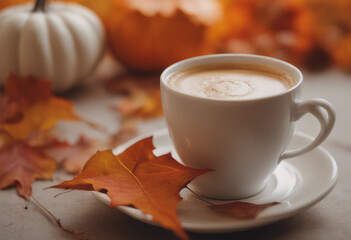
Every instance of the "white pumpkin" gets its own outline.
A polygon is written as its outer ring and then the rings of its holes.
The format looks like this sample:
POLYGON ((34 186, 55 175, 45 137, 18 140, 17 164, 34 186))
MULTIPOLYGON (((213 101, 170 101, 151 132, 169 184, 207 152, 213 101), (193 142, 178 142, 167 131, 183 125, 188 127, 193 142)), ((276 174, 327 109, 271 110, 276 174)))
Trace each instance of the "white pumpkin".
POLYGON ((72 3, 64 3, 56 2, 49 4, 45 7, 46 0, 37 0, 35 10, 33 10, 33 4, 27 4, 11 7, 6 9, 0 13, 0 85, 4 85, 9 72, 13 72, 21 76, 26 76, 31 75, 40 78, 44 78, 52 80, 53 91, 62 92, 76 85, 89 75, 95 67, 102 56, 104 51, 105 41, 105 35, 103 26, 99 18, 90 10, 82 6, 72 3))

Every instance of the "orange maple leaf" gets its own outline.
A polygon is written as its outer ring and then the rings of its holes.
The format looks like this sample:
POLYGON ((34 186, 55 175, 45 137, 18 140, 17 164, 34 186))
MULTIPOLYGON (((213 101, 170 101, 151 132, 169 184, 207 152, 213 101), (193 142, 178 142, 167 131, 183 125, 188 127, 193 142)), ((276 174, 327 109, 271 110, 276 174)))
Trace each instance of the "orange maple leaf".
POLYGON ((53 96, 51 92, 51 82, 44 80, 39 80, 32 77, 20 78, 11 73, 5 85, 5 94, 9 99, 17 104, 23 113, 23 118, 21 121, 14 123, 7 123, 0 125, 0 128, 5 130, 16 139, 25 139, 31 134, 37 131, 46 130, 52 128, 58 120, 81 120, 74 112, 72 103, 64 99, 53 96))
POLYGON ((24 140, 17 140, 5 145, 0 148, 0 189, 15 185, 19 194, 23 197, 28 200, 31 195, 32 191, 31 185, 36 178, 45 179, 51 179, 52 174, 56 167, 55 160, 49 157, 39 149, 28 145, 24 140))
POLYGON ((227 214, 233 217, 241 219, 252 219, 254 218, 261 212, 265 209, 274 205, 279 204, 278 202, 274 202, 263 204, 257 204, 246 202, 239 201, 235 201, 235 202, 217 205, 211 205, 210 208, 216 211, 227 214))
POLYGON ((107 151, 99 152, 92 157, 85 166, 82 172, 72 180, 53 186, 55 188, 73 189, 106 192, 111 200, 110 207, 114 207, 124 205, 132 205, 147 214, 152 215, 153 219, 167 229, 173 230, 175 234, 183 239, 188 239, 188 238, 181 226, 176 213, 176 206, 182 200, 178 192, 182 189, 194 178, 211 170, 208 169, 196 170, 182 165, 172 158, 171 153, 157 157, 153 153, 154 147, 152 143, 152 138, 150 137, 136 143, 117 156, 113 155, 112 151, 107 151))

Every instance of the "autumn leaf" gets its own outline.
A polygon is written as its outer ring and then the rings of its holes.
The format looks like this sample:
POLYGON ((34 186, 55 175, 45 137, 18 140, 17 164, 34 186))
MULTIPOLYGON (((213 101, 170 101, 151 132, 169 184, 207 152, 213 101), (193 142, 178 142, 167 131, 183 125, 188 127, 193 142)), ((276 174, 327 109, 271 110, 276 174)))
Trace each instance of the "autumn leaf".
POLYGON ((110 207, 131 205, 139 209, 144 213, 152 216, 154 221, 158 222, 164 227, 168 229, 173 230, 176 235, 183 239, 188 239, 188 238, 181 226, 176 213, 176 207, 181 199, 179 191, 187 185, 194 178, 211 170, 208 169, 200 170, 193 169, 182 165, 172 158, 171 153, 157 157, 153 153, 154 148, 151 136, 134 144, 122 153, 116 156, 110 151, 104 151, 96 153, 87 163, 82 172, 73 179, 54 186, 52 188, 58 188, 71 189, 107 192, 107 194, 111 200, 110 207))
POLYGON ((141 91, 135 91, 127 98, 122 99, 120 103, 116 108, 123 116, 128 117, 138 117, 144 119, 152 118, 155 117, 162 116, 162 109, 160 89, 155 90, 147 92, 141 91))
POLYGON ((106 85, 107 90, 114 93, 123 94, 124 96, 121 101, 116 107, 116 109, 122 116, 127 117, 147 119, 162 116, 163 112, 162 111, 161 97, 159 83, 159 75, 146 75, 128 74, 124 74, 109 82, 106 85))
POLYGON ((29 201, 32 191, 31 185, 35 179, 51 179, 53 171, 55 170, 55 160, 49 157, 40 150, 41 149, 31 147, 24 140, 18 140, 5 145, 0 148, 0 189, 3 189, 12 185, 15 185, 19 194, 29 201))
POLYGON ((39 80, 32 77, 20 78, 11 73, 5 85, 5 94, 9 99, 17 104, 23 113, 23 119, 16 123, 7 123, 0 125, 0 128, 5 130, 17 139, 25 139, 31 134, 36 131, 50 129, 60 120, 72 120, 76 121, 81 119, 74 113, 73 105, 72 103, 64 99, 53 96, 51 92, 51 82, 44 80, 39 80))
POLYGON ((50 143, 58 140, 48 131, 60 120, 82 120, 73 112, 73 104, 67 100, 53 96, 51 92, 51 83, 47 80, 41 80, 31 77, 19 77, 13 74, 10 74, 5 85, 5 95, 0 97, 0 167, 0 189, 15 185, 19 194, 23 197, 28 200, 31 195, 31 185, 36 178, 45 179, 50 179, 54 170, 56 167, 55 160, 47 155, 42 148, 50 143))
POLYGON ((89 139, 83 136, 79 136, 81 137, 73 144, 71 144, 66 141, 62 141, 54 140, 49 144, 43 147, 43 149, 46 153, 57 161, 61 163, 64 169, 69 173, 73 173, 75 174, 81 172, 85 164, 96 151, 101 148, 104 148, 104 143, 95 139, 89 139))
POLYGON ((246 202, 238 201, 233 202, 219 205, 214 205, 208 206, 212 209, 219 212, 224 213, 236 218, 243 219, 252 219, 254 218, 261 212, 265 209, 274 205, 279 204, 278 202, 274 202, 263 204, 257 204, 246 202))

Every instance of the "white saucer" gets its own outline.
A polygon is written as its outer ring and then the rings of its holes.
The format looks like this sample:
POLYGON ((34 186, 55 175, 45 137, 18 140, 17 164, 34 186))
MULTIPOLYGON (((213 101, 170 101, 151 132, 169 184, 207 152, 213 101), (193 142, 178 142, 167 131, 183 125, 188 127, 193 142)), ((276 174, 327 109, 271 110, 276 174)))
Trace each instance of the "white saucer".
MULTIPOLYGON (((204 233, 218 233, 239 231, 257 227, 271 223, 289 217, 310 207, 320 201, 332 190, 336 183, 338 176, 337 164, 331 154, 321 147, 319 147, 309 153, 303 155, 283 162, 279 165, 268 181, 264 190, 256 196, 241 200, 260 204, 276 201, 281 203, 265 210, 254 219, 250 220, 239 220, 223 214, 215 212, 207 207, 207 204, 200 200, 192 193, 187 189, 183 189, 179 194, 184 198, 179 204, 177 210, 178 216, 182 226, 185 230, 204 233)), ((154 154, 161 155, 171 151, 173 156, 178 160, 180 160, 173 149, 172 151, 172 144, 166 129, 153 133, 153 141, 156 148, 154 154)), ((138 220, 154 225, 159 225, 153 221, 151 216, 143 214, 140 210, 126 206, 120 206, 119 209, 128 215, 138 220)), ((303 145, 311 141, 312 138, 302 133, 296 133, 293 138, 291 145, 292 148, 303 145)), ((127 142, 116 149, 113 153, 118 154, 137 141, 148 136, 141 136, 127 142)), ((96 197, 108 206, 110 201, 107 195, 97 192, 93 192, 96 197)), ((215 203, 225 203, 220 201, 212 201, 215 203)))

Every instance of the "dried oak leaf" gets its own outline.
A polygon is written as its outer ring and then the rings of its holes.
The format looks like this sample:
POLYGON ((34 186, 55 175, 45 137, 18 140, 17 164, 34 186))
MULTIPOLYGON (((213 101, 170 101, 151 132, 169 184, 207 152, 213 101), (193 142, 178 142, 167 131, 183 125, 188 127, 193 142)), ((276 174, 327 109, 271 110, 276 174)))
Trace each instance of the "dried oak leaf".
POLYGON ((15 185, 19 194, 29 201, 32 191, 31 185, 36 178, 42 179, 51 179, 52 174, 56 167, 55 160, 49 157, 38 148, 31 147, 24 140, 17 140, 5 145, 0 148, 0 189, 15 185))
POLYGON ((188 238, 181 226, 176 213, 176 206, 182 200, 178 192, 187 185, 194 178, 211 170, 208 169, 196 170, 182 165, 172 158, 171 153, 157 157, 153 153, 154 148, 151 136, 134 144, 122 153, 116 156, 110 150, 99 152, 92 157, 86 164, 82 172, 73 179, 54 186, 52 188, 59 188, 107 192, 107 194, 111 200, 110 207, 131 205, 139 209, 144 213, 152 216, 154 221, 158 222, 164 227, 173 231, 178 236, 183 239, 188 239, 188 238))
POLYGON ((219 205, 211 205, 210 208, 216 211, 227 214, 233 217, 241 219, 252 219, 254 218, 261 212, 265 209, 274 205, 278 204, 278 202, 274 202, 263 204, 257 204, 246 202, 238 201, 233 202, 219 205))
POLYGON ((70 101, 53 96, 51 92, 51 82, 44 80, 39 80, 32 77, 21 78, 11 73, 5 85, 5 94, 9 99, 17 104, 23 113, 23 118, 21 121, 14 123, 7 123, 0 125, 0 128, 4 129, 16 139, 25 139, 31 134, 37 131, 46 130, 52 128, 58 120, 81 120, 74 112, 73 105, 70 101))
POLYGON ((54 140, 49 144, 43 147, 44 151, 50 156, 55 159, 62 164, 63 168, 69 173, 73 173, 75 174, 81 172, 85 164, 89 159, 97 150, 105 147, 103 142, 95 139, 89 139, 83 136, 79 136, 81 137, 73 144, 71 144, 66 141, 62 141, 54 140))

